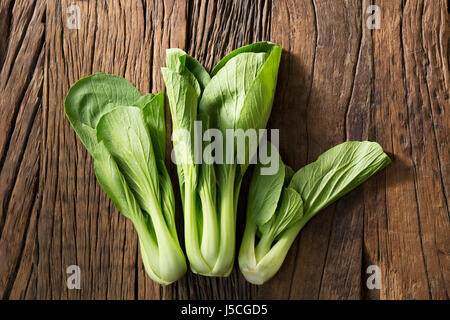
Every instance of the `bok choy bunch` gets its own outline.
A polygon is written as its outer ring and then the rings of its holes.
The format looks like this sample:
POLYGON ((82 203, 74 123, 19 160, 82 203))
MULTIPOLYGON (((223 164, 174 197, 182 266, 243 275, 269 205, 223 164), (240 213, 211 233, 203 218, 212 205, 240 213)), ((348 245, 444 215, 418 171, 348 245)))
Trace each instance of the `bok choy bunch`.
POLYGON ((234 265, 237 203, 242 179, 251 159, 255 153, 257 144, 260 138, 258 129, 265 129, 271 111, 281 54, 281 46, 268 42, 260 42, 236 49, 219 62, 210 75, 199 62, 179 49, 167 49, 166 68, 162 68, 163 77, 166 85, 173 125, 172 137, 184 211, 186 252, 193 272, 204 275, 215 276, 228 276, 234 265), (243 133, 250 129, 258 133, 257 141, 253 144, 243 138, 243 133), (219 140, 224 143, 213 151, 204 142, 213 140, 213 136, 215 143, 219 140), (196 121, 203 123, 200 130, 195 125, 196 121), (199 133, 203 138, 197 143, 199 133), (215 129, 214 134, 206 129, 215 129))
MULTIPOLYGON (((280 158, 278 172, 274 175, 262 175, 261 170, 264 166, 259 164, 255 167, 250 186, 248 200, 246 226, 238 258, 241 271, 249 282, 256 284, 262 284, 275 275, 281 266, 289 249, 297 235, 306 223, 318 212, 349 192, 390 163, 390 159, 383 151, 378 143, 366 142, 346 142, 332 148, 324 153, 314 162, 302 168, 294 174, 291 168, 283 164, 280 158)), ((277 152, 276 148, 272 146, 270 152, 277 152)))
POLYGON ((98 73, 79 80, 70 88, 65 101, 66 114, 76 133, 94 160, 94 169, 98 181, 119 211, 133 222, 139 238, 140 248, 144 266, 150 277, 161 284, 168 284, 178 279, 185 274, 187 268, 185 258, 179 243, 175 226, 175 210, 173 188, 165 164, 165 138, 164 97, 162 93, 156 95, 150 94, 142 96, 134 86, 124 79, 116 76, 98 73))

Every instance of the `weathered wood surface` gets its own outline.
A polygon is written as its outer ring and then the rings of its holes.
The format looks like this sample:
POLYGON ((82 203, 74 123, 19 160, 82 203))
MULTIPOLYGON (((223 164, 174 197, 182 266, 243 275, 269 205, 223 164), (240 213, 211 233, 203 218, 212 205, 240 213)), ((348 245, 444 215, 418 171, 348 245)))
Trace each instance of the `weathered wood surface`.
MULTIPOLYGON (((447 0, 356 0, 328 1, 322 0, 162 1, 1 0, 0 8, 0 297, 7 299, 194 299, 202 298, 353 299, 448 299, 450 284, 449 194, 450 190, 449 115, 449 20, 447 0), (229 278, 206 278, 190 274, 172 286, 160 287, 146 277, 139 255, 136 235, 130 222, 119 214, 96 182, 91 160, 64 116, 63 102, 68 89, 78 78, 100 71, 121 75, 131 81, 144 93, 164 90, 160 69, 164 64, 165 48, 182 47, 210 68, 229 50, 259 40, 272 40, 284 47, 275 102, 269 126, 280 129, 282 154, 286 162, 296 169, 314 160, 323 151, 345 140, 377 140, 395 160, 388 168, 320 214, 306 226, 292 248, 279 274, 263 286, 249 286, 236 268, 229 278), (66 267, 73 264, 81 267, 81 290, 68 290, 66 286, 66 267), (381 269, 381 290, 368 290, 366 268, 375 264, 381 269), (366 8, 373 3, 381 8, 381 29, 368 29, 366 8), (80 30, 67 29, 67 6, 77 4, 81 13, 80 30)), ((243 195, 239 212, 241 233, 245 200, 243 195)), ((176 181, 175 167, 169 163, 171 173, 176 181)), ((168 133, 171 128, 168 115, 168 133)))

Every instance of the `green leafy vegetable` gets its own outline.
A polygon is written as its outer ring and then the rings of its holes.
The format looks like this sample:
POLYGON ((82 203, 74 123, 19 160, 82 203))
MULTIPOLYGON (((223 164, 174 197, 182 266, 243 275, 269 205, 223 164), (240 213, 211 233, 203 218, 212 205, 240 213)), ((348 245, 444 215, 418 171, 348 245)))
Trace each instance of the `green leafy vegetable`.
POLYGON ((142 96, 135 87, 124 79, 116 76, 98 73, 79 80, 70 88, 65 101, 65 108, 68 119, 88 151, 94 159, 94 169, 98 181, 120 212, 132 221, 138 234, 143 264, 150 277, 161 284, 168 284, 180 278, 186 271, 186 262, 178 240, 175 225, 173 188, 164 162, 165 152, 165 140, 164 97, 162 93, 156 95, 150 94, 142 96))
MULTIPOLYGON (((366 142, 346 142, 332 148, 324 153, 314 162, 302 168, 292 176, 289 168, 280 161, 279 171, 274 175, 261 175, 261 169, 265 166, 258 164, 255 169, 250 187, 247 210, 246 226, 239 254, 239 266, 246 279, 250 282, 256 284, 262 284, 275 275, 281 266, 292 243, 302 228, 315 214, 355 188, 374 174, 388 165, 391 161, 378 143, 366 142)), ((271 145, 271 152, 277 152, 275 148, 271 145)))
MULTIPOLYGON (((167 49, 166 67, 162 71, 167 90, 173 124, 173 142, 184 211, 186 251, 192 271, 200 274, 214 276, 227 276, 233 268, 235 251, 236 217, 237 204, 242 178, 257 147, 246 140, 242 151, 238 146, 236 134, 228 138, 227 129, 246 131, 250 129, 265 129, 271 110, 281 55, 281 46, 268 42, 259 42, 236 50, 227 55, 213 70, 210 76, 200 63, 179 49, 167 49), (201 164, 194 160, 199 153, 194 142, 196 135, 194 121, 201 121, 203 125, 201 134, 210 128, 218 129, 224 138, 223 147, 233 142, 234 149, 227 154, 225 149, 215 151, 222 151, 224 156, 223 163, 210 163, 204 158, 201 164), (245 155, 238 158, 241 153, 245 155)), ((200 154, 204 155, 205 145, 200 144, 200 154)))

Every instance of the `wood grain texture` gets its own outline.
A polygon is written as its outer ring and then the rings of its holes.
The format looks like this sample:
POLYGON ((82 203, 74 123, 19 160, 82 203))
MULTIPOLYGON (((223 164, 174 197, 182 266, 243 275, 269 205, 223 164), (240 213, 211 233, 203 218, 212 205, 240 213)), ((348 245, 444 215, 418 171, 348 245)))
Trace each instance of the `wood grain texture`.
MULTIPOLYGON (((426 299, 448 299, 450 287, 449 195, 450 191, 449 42, 449 8, 446 0, 348 0, 336 1, 314 0, 160 0, 156 1, 6 0, 0 3, 0 200, 0 296, 4 299, 426 299), (284 46, 278 84, 269 127, 280 129, 280 151, 286 163, 297 169, 314 160, 327 149, 346 140, 370 140, 379 142, 394 160, 390 166, 314 218, 302 231, 292 247, 280 272, 264 286, 254 286, 247 283, 236 267, 228 278, 206 278, 189 273, 171 286, 158 286, 146 276, 140 257, 136 234, 131 223, 119 214, 96 181, 92 161, 65 117, 63 106, 67 89, 81 77, 100 71, 124 76, 143 93, 164 91, 160 69, 165 63, 165 50, 170 47, 181 47, 211 70, 221 57, 235 48, 258 40, 270 40, 284 46), (81 290, 67 290, 66 267, 77 264, 81 269, 81 290), (381 290, 369 290, 366 285, 369 265, 377 265, 381 272, 381 290), (367 29, 366 22, 370 14, 366 10, 373 3, 381 9, 381 29, 367 29), (67 7, 74 3, 80 8, 80 29, 69 29, 67 7)), ((248 176, 242 188, 238 214, 238 244, 243 230, 248 176)), ((174 183, 179 226, 182 220, 175 166, 166 162, 174 183)), ((171 131, 170 113, 166 105, 167 136, 171 131)), ((171 141, 167 138, 167 159, 171 151, 171 141)))

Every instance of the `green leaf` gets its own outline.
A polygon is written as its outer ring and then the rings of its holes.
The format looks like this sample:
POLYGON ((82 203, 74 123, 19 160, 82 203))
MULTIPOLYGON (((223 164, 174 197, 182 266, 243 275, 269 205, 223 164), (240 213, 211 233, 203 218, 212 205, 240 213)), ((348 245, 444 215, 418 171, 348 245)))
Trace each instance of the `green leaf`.
POLYGON ((299 192, 303 200, 305 216, 309 217, 326 207, 356 187, 377 172, 385 167, 391 162, 389 158, 378 143, 365 141, 361 142, 354 141, 352 142, 346 142, 332 148, 324 153, 314 162, 299 170, 293 177, 290 184, 292 188, 299 192))
POLYGON ((133 105, 141 96, 139 91, 131 83, 120 77, 102 73, 97 73, 79 80, 70 88, 65 100, 65 112, 75 131, 91 155, 94 151, 97 141, 93 130, 102 116, 116 107, 120 105, 133 105))
MULTIPOLYGON (((272 219, 275 213, 284 184, 286 171, 285 166, 280 156, 279 167, 276 173, 272 175, 261 175, 261 169, 269 165, 256 164, 249 189, 247 209, 249 213, 249 218, 253 220, 256 225, 261 226, 265 224, 272 219)), ((277 152, 276 148, 271 144, 267 144, 272 147, 270 152, 277 152)))
MULTIPOLYGON (((207 155, 202 155, 204 156, 202 164, 199 170, 199 178, 198 189, 200 194, 208 195, 209 199, 210 197, 213 202, 215 207, 216 193, 216 182, 217 184, 216 174, 214 168, 213 160, 208 153, 207 155)), ((209 119, 202 119, 202 125, 204 130, 203 130, 202 134, 205 134, 205 132, 209 126, 209 119)), ((202 150, 204 150, 207 144, 204 140, 202 150)))
POLYGON ((165 155, 166 133, 164 111, 164 93, 160 93, 156 95, 146 103, 142 110, 143 115, 149 131, 154 152, 158 174, 160 187, 161 207, 168 227, 174 237, 177 238, 177 235, 175 223, 175 203, 172 185, 165 163, 165 155))
POLYGON ((165 157, 166 137, 165 119, 164 112, 164 93, 160 93, 154 96, 143 106, 142 110, 145 122, 147 124, 154 150, 156 159, 164 162, 165 157))
MULTIPOLYGON (((241 48, 233 52, 223 59, 213 71, 213 77, 203 92, 199 107, 199 113, 210 116, 211 126, 220 129, 224 135, 227 129, 241 129, 245 132, 249 129, 255 130, 259 136, 259 129, 264 129, 270 116, 276 84, 279 65, 281 57, 281 47, 268 42, 264 42, 241 48)), ((245 163, 241 165, 241 176, 246 170, 250 160, 256 151, 256 147, 246 141, 245 149, 238 152, 245 152, 245 163)), ((234 145, 238 149, 236 137, 234 145)))
POLYGON ((272 230, 274 239, 278 237, 281 233, 296 223, 302 218, 303 214, 303 202, 299 194, 294 189, 290 188, 284 188, 281 198, 280 206, 276 213, 275 219, 274 219, 270 226, 272 230))
POLYGON ((172 183, 164 162, 164 160, 157 160, 157 164, 159 176, 160 191, 161 199, 161 207, 167 224, 170 231, 175 239, 177 238, 177 234, 175 222, 175 202, 172 183))
POLYGON ((139 236, 142 256, 147 273, 155 280, 163 284, 167 284, 176 280, 185 272, 186 267, 185 262, 177 237, 174 218, 174 201, 170 179, 161 159, 156 160, 150 135, 145 119, 143 110, 138 107, 124 107, 120 106, 105 114, 97 124, 97 138, 106 148, 116 163, 127 184, 145 215, 139 219, 133 221, 139 236))
POLYGON ((155 156, 158 173, 160 188, 161 206, 165 219, 169 229, 176 239, 177 235, 175 223, 175 203, 172 185, 165 163, 165 154, 166 134, 164 110, 164 93, 160 93, 156 95, 146 103, 142 110, 143 116, 148 128, 155 156))
POLYGON ((185 65, 188 70, 194 75, 200 86, 202 91, 204 90, 210 81, 211 80, 211 76, 209 74, 201 64, 194 58, 188 55, 186 55, 185 61, 185 65))
POLYGON ((240 54, 245 52, 260 53, 260 52, 269 53, 273 50, 281 46, 279 46, 273 43, 265 41, 261 41, 263 42, 258 42, 241 47, 233 51, 227 55, 216 65, 211 73, 212 76, 216 75, 220 69, 222 69, 227 62, 232 58, 240 54))
POLYGON ((190 56, 186 54, 183 50, 175 48, 171 48, 166 50, 166 60, 167 68, 178 73, 194 88, 196 92, 198 97, 200 97, 204 88, 205 88, 211 79, 208 73, 204 68, 197 60, 190 56))
POLYGON ((277 81, 278 71, 282 51, 281 46, 275 46, 270 53, 262 68, 258 74, 245 98, 244 105, 242 109, 238 123, 238 127, 245 129, 249 128, 264 129, 266 125, 271 112, 274 95, 277 81))
POLYGON ((103 141, 106 147, 117 163, 127 182, 137 199, 140 206, 145 210, 150 213, 155 205, 154 200, 159 203, 160 195, 158 173, 152 145, 149 132, 146 125, 142 111, 136 107, 118 107, 104 115, 100 120, 97 126, 97 136, 99 141, 103 141), (149 198, 150 195, 153 199, 149 198))
POLYGON ((163 77, 166 85, 173 125, 173 133, 172 137, 177 163, 185 164, 194 163, 194 150, 192 138, 193 137, 194 123, 197 117, 197 106, 198 96, 194 88, 186 78, 171 69, 166 68, 162 68, 163 77))
POLYGON ((171 182, 165 164, 165 137, 164 100, 162 93, 157 95, 149 94, 142 96, 135 87, 124 79, 116 76, 104 74, 95 74, 78 81, 69 91, 65 103, 66 114, 74 129, 94 159, 94 168, 97 179, 120 212, 132 221, 138 234, 142 260, 146 271, 152 279, 162 284, 168 284, 180 278, 186 272, 186 263, 178 241, 174 219, 175 203, 171 182))
POLYGON ((196 187, 198 176, 198 170, 194 163, 194 146, 193 142, 194 134, 194 123, 197 119, 197 115, 198 103, 202 94, 202 90, 206 86, 210 79, 209 75, 199 62, 179 49, 168 49, 166 52, 166 60, 167 68, 162 68, 162 74, 166 85, 170 108, 172 117, 173 129, 172 139, 174 148, 175 158, 178 164, 177 169, 178 176, 183 205, 184 205, 186 182, 186 178, 189 179, 188 186, 196 187))
MULTIPOLYGON (((290 166, 286 165, 285 166, 285 177, 284 186, 288 186, 294 174, 294 172, 292 168, 290 166)), ((281 158, 280 159, 281 161, 281 158)))
MULTIPOLYGON (((268 56, 268 53, 252 53, 246 52, 232 58, 211 80, 205 89, 199 106, 200 112, 210 116, 212 127, 216 127, 225 133, 225 129, 235 129, 239 128, 237 124, 242 110, 244 107, 244 102, 248 92, 252 86, 259 72, 262 68, 268 56)), ((262 116, 260 113, 258 119, 262 116)))
MULTIPOLYGON (((143 96, 142 96, 136 101, 131 105, 136 106, 142 109, 143 108, 151 101, 154 99, 155 95, 151 93, 148 94, 143 96)), ((157 94, 160 95, 164 93, 162 93, 157 94)))
POLYGON ((100 184, 110 198, 118 210, 126 217, 132 219, 136 219, 140 216, 143 216, 141 210, 136 200, 118 167, 111 155, 106 148, 103 142, 100 142, 94 152, 94 168, 97 179, 100 184))

